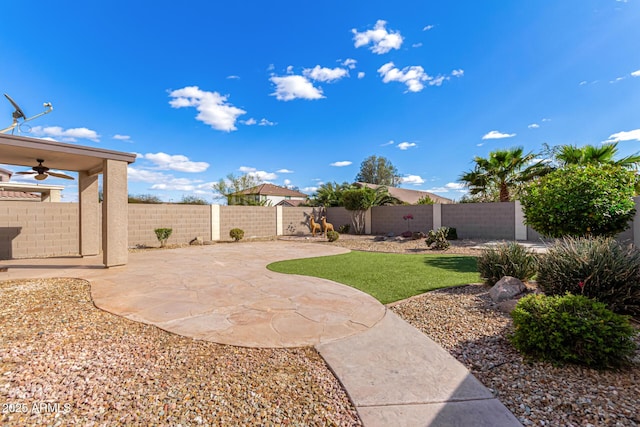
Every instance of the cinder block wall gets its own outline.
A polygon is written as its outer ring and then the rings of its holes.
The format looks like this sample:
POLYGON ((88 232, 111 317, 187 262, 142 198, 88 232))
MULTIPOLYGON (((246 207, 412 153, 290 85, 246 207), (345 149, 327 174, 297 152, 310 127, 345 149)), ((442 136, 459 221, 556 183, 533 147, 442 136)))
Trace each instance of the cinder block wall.
POLYGON ((372 234, 385 234, 392 233, 399 235, 407 230, 427 232, 432 229, 433 223, 433 205, 402 205, 400 206, 378 206, 372 208, 372 234), (404 220, 403 217, 409 214, 413 216, 413 220, 404 220))
POLYGON ((340 226, 347 224, 351 226, 350 229, 350 233, 353 234, 354 232, 351 220, 351 212, 347 210, 343 207, 331 207, 327 209, 327 221, 333 224, 335 229, 338 230, 340 226))
POLYGON ((320 222, 321 212, 321 208, 303 207, 285 207, 282 209, 283 213, 283 235, 305 235, 310 234, 309 217, 313 216, 315 221, 320 222))
POLYGON ((0 205, 0 259, 79 255, 79 245, 78 224, 79 218, 78 205, 74 203, 49 203, 10 201, 3 201, 0 205))
POLYGON ((239 228, 245 231, 244 238, 275 236, 277 231, 276 220, 276 207, 248 206, 220 206, 220 240, 232 240, 228 232, 233 228, 239 228))
POLYGON ((455 227, 459 238, 506 239, 512 240, 515 239, 515 205, 512 201, 502 203, 478 203, 442 204, 442 226, 455 227))
POLYGON ((210 216, 211 208, 207 205, 152 204, 132 204, 128 204, 128 220, 129 246, 141 245, 154 246, 160 246, 154 231, 157 228, 172 228, 173 232, 168 240, 168 244, 178 244, 187 243, 198 236, 203 237, 205 241, 210 239, 211 233, 211 220, 210 216))

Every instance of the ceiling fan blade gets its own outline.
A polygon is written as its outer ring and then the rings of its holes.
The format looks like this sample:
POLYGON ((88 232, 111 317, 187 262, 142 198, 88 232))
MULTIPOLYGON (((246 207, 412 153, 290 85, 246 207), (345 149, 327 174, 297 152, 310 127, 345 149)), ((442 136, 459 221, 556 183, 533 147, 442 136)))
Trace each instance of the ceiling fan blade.
POLYGON ((20 172, 15 172, 15 174, 26 175, 30 175, 38 173, 34 171, 18 171, 20 172))
POLYGON ((48 175, 59 178, 68 179, 73 180, 74 178, 68 175, 60 173, 48 171, 48 175))

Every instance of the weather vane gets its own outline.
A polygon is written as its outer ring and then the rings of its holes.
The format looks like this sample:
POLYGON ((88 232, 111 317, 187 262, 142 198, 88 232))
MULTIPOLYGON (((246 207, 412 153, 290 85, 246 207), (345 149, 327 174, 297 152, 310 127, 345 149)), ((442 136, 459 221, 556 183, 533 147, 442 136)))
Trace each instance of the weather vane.
MULTIPOLYGON (((3 94, 16 110, 12 114, 12 118, 13 120, 11 125, 3 129, 0 129, 0 134, 8 133, 10 130, 12 134, 17 127, 19 133, 23 125, 27 122, 44 115, 50 113, 53 109, 52 104, 47 102, 42 105, 47 109, 43 112, 28 118, 19 106, 7 93, 3 94), (22 119, 21 123, 18 121, 22 119)), ((27 132, 31 129, 27 124, 27 132)))

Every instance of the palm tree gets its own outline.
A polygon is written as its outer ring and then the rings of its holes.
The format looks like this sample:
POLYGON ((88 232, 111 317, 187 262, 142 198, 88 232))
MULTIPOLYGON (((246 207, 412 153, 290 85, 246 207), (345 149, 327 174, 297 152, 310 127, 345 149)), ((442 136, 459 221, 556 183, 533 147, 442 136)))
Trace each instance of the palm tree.
POLYGON ((497 191, 500 202, 510 202, 512 190, 517 189, 518 185, 544 173, 542 162, 530 165, 536 156, 532 153, 524 155, 521 147, 504 150, 497 150, 490 152, 488 159, 477 156, 473 159, 476 164, 473 170, 463 173, 459 180, 467 185, 470 195, 489 196, 497 191))
POLYGON ((594 164, 598 165, 607 164, 620 166, 626 169, 637 169, 640 165, 640 155, 636 154, 628 156, 618 160, 614 159, 618 151, 617 148, 618 142, 601 144, 600 146, 586 145, 582 147, 577 147, 573 145, 563 145, 554 148, 554 157, 561 167, 568 165, 583 165, 594 164))

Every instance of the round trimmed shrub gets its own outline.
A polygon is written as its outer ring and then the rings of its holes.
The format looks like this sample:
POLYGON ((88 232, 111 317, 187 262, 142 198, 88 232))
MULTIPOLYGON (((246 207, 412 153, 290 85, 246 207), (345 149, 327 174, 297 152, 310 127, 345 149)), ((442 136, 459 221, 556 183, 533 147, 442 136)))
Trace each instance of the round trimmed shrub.
POLYGON ((606 308, 604 304, 580 295, 548 296, 537 294, 531 294, 520 299, 512 313, 515 332, 510 338, 513 345, 520 351, 529 356, 539 359, 554 362, 579 364, 598 369, 615 368, 628 363, 635 354, 636 348, 633 338, 636 333, 626 316, 616 314, 606 308))
POLYGON ((329 242, 333 242, 338 240, 340 235, 339 234, 338 232, 334 231, 328 231, 326 234, 326 236, 329 242))
POLYGON ((244 232, 242 229, 236 228, 232 228, 229 233, 230 237, 234 239, 234 241, 238 241, 242 239, 244 236, 244 232))
POLYGON ((484 250, 482 254, 478 259, 478 269, 482 278, 486 284, 492 286, 505 276, 512 276, 524 281, 530 280, 536 274, 537 259, 536 254, 523 246, 515 242, 499 244, 494 248, 489 248, 484 250))
POLYGON ((633 199, 635 179, 634 173, 618 166, 608 165, 595 165, 579 166, 573 165, 556 170, 527 185, 520 196, 526 223, 542 235, 551 237, 599 235, 613 236, 625 230, 635 213, 635 204, 633 199))
POLYGON ((624 245, 612 238, 573 238, 567 237, 556 242, 540 259, 536 279, 541 289, 548 295, 562 295, 568 292, 584 295, 601 301, 614 312, 640 316, 640 250, 630 245, 624 245))

